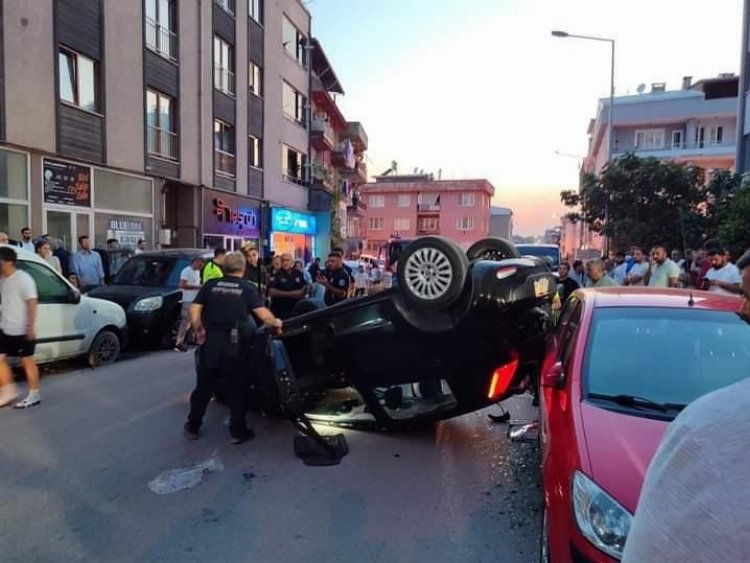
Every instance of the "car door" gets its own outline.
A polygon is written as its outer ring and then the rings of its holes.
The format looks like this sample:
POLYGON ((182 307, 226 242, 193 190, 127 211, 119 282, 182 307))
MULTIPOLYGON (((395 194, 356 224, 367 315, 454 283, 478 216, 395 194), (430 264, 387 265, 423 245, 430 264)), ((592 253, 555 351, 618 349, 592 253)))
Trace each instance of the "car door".
POLYGON ((88 323, 79 318, 82 312, 75 292, 54 270, 45 264, 28 260, 18 260, 18 268, 28 273, 35 280, 38 296, 38 306, 36 327, 37 345, 35 356, 37 361, 44 362, 78 355, 81 343, 85 337, 85 327, 88 323))

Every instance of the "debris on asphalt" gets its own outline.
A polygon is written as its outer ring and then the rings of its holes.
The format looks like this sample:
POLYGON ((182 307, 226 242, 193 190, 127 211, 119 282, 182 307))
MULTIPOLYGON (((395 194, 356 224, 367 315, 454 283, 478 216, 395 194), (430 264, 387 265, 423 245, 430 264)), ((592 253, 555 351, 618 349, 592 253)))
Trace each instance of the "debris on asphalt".
POLYGON ((220 472, 224 470, 224 466, 215 452, 211 457, 204 461, 183 468, 168 470, 163 472, 153 480, 148 483, 149 489, 153 492, 159 495, 164 495, 195 487, 202 482, 204 476, 210 473, 220 472))

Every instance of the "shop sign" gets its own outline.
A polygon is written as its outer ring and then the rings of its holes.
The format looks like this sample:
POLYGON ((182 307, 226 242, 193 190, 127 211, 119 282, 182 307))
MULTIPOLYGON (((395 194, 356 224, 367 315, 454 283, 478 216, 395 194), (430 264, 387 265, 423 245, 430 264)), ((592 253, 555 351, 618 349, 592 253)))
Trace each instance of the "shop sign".
POLYGON ((107 231, 107 239, 116 239, 120 247, 126 247, 135 248, 139 240, 146 240, 144 223, 140 221, 117 219, 109 219, 107 231))
POLYGON ((78 207, 91 207, 91 167, 44 158, 43 167, 44 203, 78 207))
POLYGON ((287 209, 276 208, 272 209, 271 224, 271 230, 274 231, 312 235, 316 234, 316 217, 310 214, 293 211, 287 209))
POLYGON ((204 201, 204 233, 231 236, 241 236, 251 238, 259 238, 259 209, 248 206, 246 202, 237 197, 212 194, 205 190, 204 201))

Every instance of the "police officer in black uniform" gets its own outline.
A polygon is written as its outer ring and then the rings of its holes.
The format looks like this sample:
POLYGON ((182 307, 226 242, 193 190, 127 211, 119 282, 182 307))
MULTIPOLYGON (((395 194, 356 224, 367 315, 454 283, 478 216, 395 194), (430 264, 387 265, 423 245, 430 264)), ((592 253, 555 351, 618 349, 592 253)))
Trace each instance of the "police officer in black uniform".
POLYGON ((230 409, 230 435, 234 444, 245 442, 254 436, 252 430, 248 429, 245 421, 246 399, 243 393, 248 368, 240 359, 245 357, 242 348, 243 341, 251 333, 254 322, 250 319, 251 314, 265 324, 276 328, 277 332, 281 331, 282 322, 265 307, 255 287, 242 279, 246 261, 241 253, 230 253, 226 258, 222 267, 224 275, 220 278, 209 280, 200 290, 194 300, 190 310, 191 324, 201 343, 197 358, 197 385, 190 398, 190 412, 184 428, 185 436, 189 439, 196 439, 208 404, 220 380, 225 379, 228 385, 228 398, 230 409))
POLYGON ((268 290, 271 301, 270 309, 277 318, 284 319, 289 318, 296 303, 303 298, 306 290, 306 285, 303 273, 293 269, 293 262, 291 254, 286 253, 281 255, 281 269, 269 277, 268 290))
POLYGON ((326 304, 333 305, 346 299, 351 281, 351 277, 344 268, 341 254, 334 252, 329 254, 326 271, 318 274, 317 281, 326 288, 325 299, 326 304))

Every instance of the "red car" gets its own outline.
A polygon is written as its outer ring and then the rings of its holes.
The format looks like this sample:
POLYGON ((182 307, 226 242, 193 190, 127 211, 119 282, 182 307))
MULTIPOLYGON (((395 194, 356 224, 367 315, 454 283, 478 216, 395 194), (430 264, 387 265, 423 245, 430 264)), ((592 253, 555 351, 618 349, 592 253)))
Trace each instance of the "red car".
POLYGON ((668 425, 691 400, 747 377, 750 372, 750 337, 747 324, 736 314, 742 301, 737 297, 682 290, 662 290, 635 288, 580 289, 567 300, 550 341, 542 373, 540 405, 540 430, 544 508, 541 559, 552 563, 619 561, 638 500, 645 472, 668 425))

